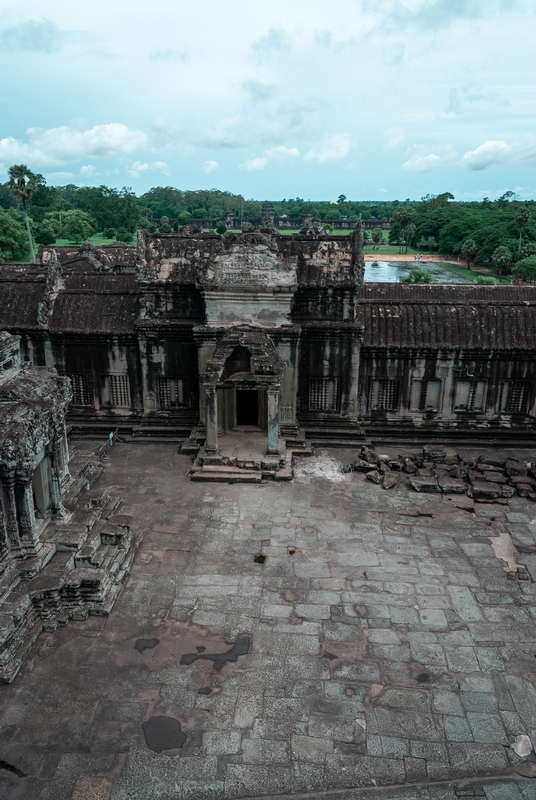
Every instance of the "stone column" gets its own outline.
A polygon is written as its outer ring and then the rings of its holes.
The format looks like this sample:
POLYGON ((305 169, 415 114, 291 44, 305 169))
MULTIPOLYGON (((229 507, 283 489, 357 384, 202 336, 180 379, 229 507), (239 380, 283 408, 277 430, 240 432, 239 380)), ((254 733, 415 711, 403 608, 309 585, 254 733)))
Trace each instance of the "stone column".
POLYGON ((279 389, 270 388, 267 390, 268 428, 268 443, 267 454, 279 455, 278 439, 279 441, 279 389))
POLYGON ((218 420, 217 397, 217 390, 215 386, 213 387, 205 387, 206 415, 206 442, 205 447, 208 452, 218 453, 218 420))
POLYGON ((361 337, 358 331, 355 331, 353 336, 352 345, 351 372, 350 386, 348 398, 348 416, 353 420, 357 420, 359 413, 359 384, 360 362, 360 357, 361 337))
POLYGON ((20 536, 23 544, 35 544, 37 540, 35 533, 35 516, 32 489, 32 481, 31 476, 26 475, 16 480, 16 489, 15 493, 17 504, 20 536))
POLYGON ((14 479, 13 477, 5 477, 2 482, 3 495, 4 499, 4 507, 6 519, 6 528, 8 540, 7 544, 9 549, 15 549, 20 547, 19 528, 17 513, 16 502, 14 479))
POLYGON ((50 480, 50 495, 52 515, 56 518, 64 518, 67 514, 62 502, 61 485, 62 481, 61 466, 61 455, 58 451, 58 443, 56 440, 53 445, 52 456, 52 461, 51 468, 49 472, 50 480))

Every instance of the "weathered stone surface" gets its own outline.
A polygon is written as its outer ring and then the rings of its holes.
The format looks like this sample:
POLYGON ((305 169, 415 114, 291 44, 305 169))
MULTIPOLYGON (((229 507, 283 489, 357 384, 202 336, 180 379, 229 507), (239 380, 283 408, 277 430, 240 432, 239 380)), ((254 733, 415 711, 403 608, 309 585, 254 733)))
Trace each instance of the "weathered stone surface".
POLYGON ((423 456, 425 460, 429 460, 435 462, 443 462, 446 458, 446 448, 442 446, 438 445, 423 445, 423 456))
POLYGON ((398 473, 394 472, 388 472, 383 475, 382 485, 384 489, 391 489, 395 487, 398 483, 398 473))
POLYGON ((467 490, 467 484, 461 479, 449 477, 438 478, 439 487, 444 494, 465 494, 467 490))
POLYGON ((435 493, 441 491, 437 480, 434 476, 426 477, 413 476, 409 478, 410 485, 417 491, 425 493, 435 493))
POLYGON ((380 484, 382 480, 382 476, 380 472, 376 470, 372 470, 374 471, 371 471, 366 474, 366 478, 370 481, 376 484, 380 484))
POLYGON ((472 479, 472 482, 470 490, 471 496, 476 499, 495 499, 502 496, 502 487, 498 484, 490 482, 477 480, 472 479))
POLYGON ((361 472, 368 472, 376 469, 376 463, 371 463, 362 459, 358 459, 353 463, 354 470, 361 472))
POLYGON ((415 463, 411 458, 405 457, 403 460, 403 464, 404 470, 406 473, 413 474, 417 472, 417 467, 415 463))

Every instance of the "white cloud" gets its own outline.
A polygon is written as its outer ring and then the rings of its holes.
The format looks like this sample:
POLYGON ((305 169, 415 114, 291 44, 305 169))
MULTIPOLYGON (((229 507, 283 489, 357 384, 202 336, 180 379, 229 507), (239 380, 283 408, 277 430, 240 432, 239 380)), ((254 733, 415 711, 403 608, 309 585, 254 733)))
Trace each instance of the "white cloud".
POLYGON ((315 161, 320 164, 340 161, 346 158, 353 146, 352 139, 349 134, 340 134, 325 140, 325 142, 317 148, 313 148, 305 155, 304 160, 309 161, 315 161))
POLYGON ((0 49, 21 50, 29 52, 56 52, 62 49, 68 34, 60 29, 54 22, 46 18, 38 20, 28 20, 13 27, 0 30, 0 49))
POLYGON ((268 158, 264 157, 256 157, 258 158, 248 159, 244 163, 240 165, 240 168, 249 171, 261 171, 267 166, 268 162, 268 158))
POLYGON ((149 164, 139 161, 135 161, 131 168, 128 170, 129 174, 133 177, 140 177, 142 173, 147 171, 149 168, 149 164))
POLYGON ((213 172, 219 168, 219 165, 217 161, 211 160, 206 160, 203 165, 203 171, 208 174, 209 174, 213 172))
POLYGON ((444 155, 438 155, 433 153, 423 156, 414 156, 402 164, 403 169, 414 172, 430 172, 451 162, 455 156, 452 153, 444 155))
POLYGON ((488 140, 474 150, 466 152, 459 162, 461 167, 474 171, 478 171, 500 166, 529 167, 536 166, 536 137, 527 137, 512 144, 499 140, 488 140))
POLYGON ((28 141, 24 142, 11 137, 0 139, 0 164, 23 162, 32 167, 53 167, 90 158, 114 158, 126 156, 148 146, 148 137, 142 131, 130 129, 121 123, 110 123, 83 130, 62 126, 46 130, 38 129, 27 130, 28 141))
POLYGON ((239 168, 249 171, 259 171, 264 169, 270 161, 274 161, 281 163, 292 159, 299 158, 301 152, 296 148, 290 148, 283 146, 277 146, 268 149, 263 152, 262 156, 246 160, 239 168))
POLYGON ((153 169, 157 169, 169 174, 169 165, 165 162, 161 161, 157 161, 150 165, 153 169))
POLYGON ((79 173, 81 177, 92 177, 95 175, 96 171, 96 167, 93 165, 85 165, 80 168, 80 172, 79 173))

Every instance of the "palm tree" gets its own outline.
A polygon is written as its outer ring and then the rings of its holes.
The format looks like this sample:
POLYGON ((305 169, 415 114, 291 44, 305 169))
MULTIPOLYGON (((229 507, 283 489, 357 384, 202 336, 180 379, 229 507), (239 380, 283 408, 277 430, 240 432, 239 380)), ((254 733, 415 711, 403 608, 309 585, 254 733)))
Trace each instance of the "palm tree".
POLYGON ((13 165, 8 169, 9 181, 9 186, 14 196, 20 200, 23 208, 27 233, 31 251, 32 263, 35 263, 35 253, 33 241, 30 229, 28 214, 28 203, 37 188, 43 181, 42 176, 35 174, 24 165, 13 165))
POLYGON ((524 207, 519 209, 516 214, 516 221, 520 230, 519 235, 517 261, 519 261, 521 257, 521 250, 523 229, 527 225, 529 221, 531 216, 531 212, 528 208, 524 207))

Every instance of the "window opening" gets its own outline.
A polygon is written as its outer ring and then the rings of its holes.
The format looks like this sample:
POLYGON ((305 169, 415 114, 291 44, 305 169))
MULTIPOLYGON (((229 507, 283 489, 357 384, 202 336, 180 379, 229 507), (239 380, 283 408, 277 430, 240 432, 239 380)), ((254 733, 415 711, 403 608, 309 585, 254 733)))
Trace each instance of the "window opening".
POLYGON ((377 379, 372 382, 371 403, 371 410, 394 411, 398 409, 399 401, 399 379, 377 379))
POLYGON ((310 411, 337 411, 339 404, 339 379, 312 379, 309 383, 309 398, 308 407, 310 411))

